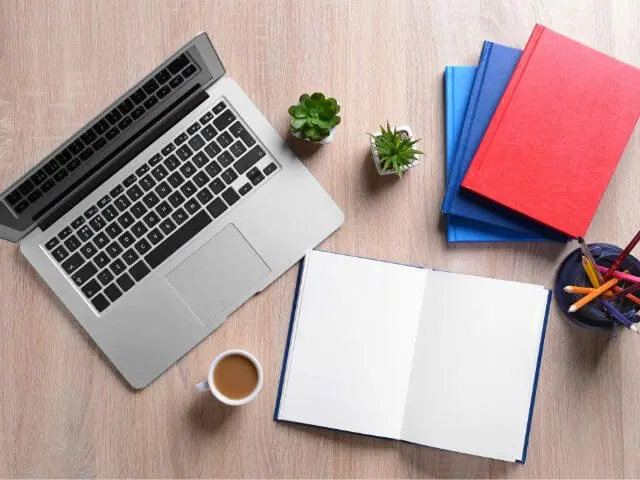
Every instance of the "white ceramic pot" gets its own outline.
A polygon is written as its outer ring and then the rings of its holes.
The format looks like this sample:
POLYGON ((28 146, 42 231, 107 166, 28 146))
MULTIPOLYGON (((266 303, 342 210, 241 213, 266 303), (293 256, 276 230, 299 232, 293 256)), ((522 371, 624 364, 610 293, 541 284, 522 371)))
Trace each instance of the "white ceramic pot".
POLYGON ((291 134, 295 137, 305 141, 307 141, 311 143, 322 144, 328 144, 332 142, 335 136, 335 132, 337 127, 333 127, 330 131, 329 135, 320 141, 317 142, 309 140, 305 138, 303 138, 298 134, 291 131, 291 134))
MULTIPOLYGON (((373 137, 370 137, 371 151, 374 164, 379 175, 391 175, 396 173, 392 170, 382 170, 381 165, 380 159, 375 143, 375 138, 382 133, 380 132, 376 132, 373 137)), ((405 125, 395 127, 397 131, 404 131, 410 138, 414 138, 412 132, 409 126, 405 125)), ((402 168, 403 172, 405 172, 411 168, 417 166, 420 162, 419 160, 415 160, 412 164, 407 165, 402 168)))

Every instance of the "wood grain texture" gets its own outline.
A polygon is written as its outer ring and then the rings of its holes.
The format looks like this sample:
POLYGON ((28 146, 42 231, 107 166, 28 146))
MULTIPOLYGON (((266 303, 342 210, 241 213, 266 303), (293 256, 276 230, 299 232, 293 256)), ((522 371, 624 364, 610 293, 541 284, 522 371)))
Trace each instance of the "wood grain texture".
MULTIPOLYGON (((570 248, 533 244, 448 246, 441 230, 439 210, 443 193, 444 157, 442 72, 446 64, 475 64, 484 38, 522 48, 536 21, 636 66, 640 53, 640 3, 634 0, 428 1, 317 1, 275 0, 247 1, 1 0, 0 5, 0 187, 5 187, 198 31, 208 30, 228 70, 285 138, 287 131, 287 107, 304 91, 322 90, 340 100, 344 119, 334 143, 314 152, 297 142, 291 145, 345 212, 345 225, 322 245, 328 250, 551 286, 556 266, 570 248), (386 120, 409 124, 421 141, 426 160, 400 181, 378 179, 372 167, 366 134, 386 120)), ((527 463, 523 466, 360 436, 274 423, 272 417, 296 275, 295 268, 233 314, 223 326, 142 393, 130 391, 13 244, 2 242, 0 252, 0 477, 640 477, 640 339, 625 333, 614 342, 568 324, 554 306, 548 328, 527 463), (233 347, 248 349, 263 362, 266 387, 254 404, 232 411, 195 392, 194 385, 206 375, 208 363, 219 351, 233 347)), ((589 240, 624 244, 638 229, 640 133, 636 129, 589 231, 589 240)))

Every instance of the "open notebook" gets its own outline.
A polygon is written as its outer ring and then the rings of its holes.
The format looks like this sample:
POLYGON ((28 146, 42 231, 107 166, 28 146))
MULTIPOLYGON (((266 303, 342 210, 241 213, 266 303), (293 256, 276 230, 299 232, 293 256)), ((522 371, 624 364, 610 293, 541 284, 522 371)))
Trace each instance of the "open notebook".
POLYGON ((406 441, 423 445, 504 460, 524 463, 551 291, 539 286, 432 270, 312 250, 301 265, 275 414, 275 419, 406 441))

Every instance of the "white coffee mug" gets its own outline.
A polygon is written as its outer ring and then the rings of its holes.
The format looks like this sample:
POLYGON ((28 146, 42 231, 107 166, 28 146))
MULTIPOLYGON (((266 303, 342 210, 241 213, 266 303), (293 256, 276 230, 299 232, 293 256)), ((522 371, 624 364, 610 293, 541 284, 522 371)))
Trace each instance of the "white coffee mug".
POLYGON ((225 404, 231 406, 239 406, 247 404, 254 400, 258 396, 263 384, 263 370, 261 365, 253 355, 246 351, 238 349, 232 349, 221 353, 212 361, 209 368, 207 380, 201 382, 196 385, 196 391, 201 392, 210 391, 216 399, 225 404), (217 365, 221 360, 230 355, 239 355, 244 357, 251 361, 257 370, 258 380, 255 389, 247 396, 240 399, 233 399, 229 398, 220 392, 216 387, 213 380, 214 371, 217 365))

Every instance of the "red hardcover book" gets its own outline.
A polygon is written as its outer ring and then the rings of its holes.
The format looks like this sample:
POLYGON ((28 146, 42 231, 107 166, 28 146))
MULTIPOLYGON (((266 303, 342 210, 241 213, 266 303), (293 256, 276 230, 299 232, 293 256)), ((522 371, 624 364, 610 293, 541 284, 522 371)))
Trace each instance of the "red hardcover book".
POLYGON ((536 25, 481 143, 462 183, 463 187, 573 237, 584 236, 610 179, 640 116, 640 69, 621 62, 574 41, 540 25, 536 25))

